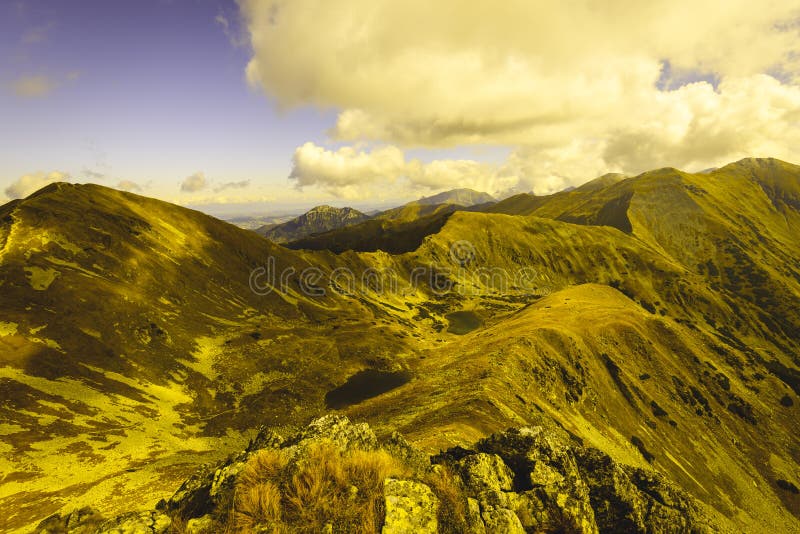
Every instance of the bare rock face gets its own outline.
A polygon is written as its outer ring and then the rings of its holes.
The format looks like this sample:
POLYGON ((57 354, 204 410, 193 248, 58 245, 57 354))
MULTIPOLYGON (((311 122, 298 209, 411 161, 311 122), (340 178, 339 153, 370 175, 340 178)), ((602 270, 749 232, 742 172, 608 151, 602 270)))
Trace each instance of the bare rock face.
POLYGON ((99 525, 103 520, 102 516, 95 510, 89 507, 85 507, 62 516, 63 515, 55 515, 46 519, 39 524, 35 532, 38 534, 64 533, 81 534, 88 534, 96 532, 99 525))
POLYGON ((123 515, 105 522, 100 527, 97 531, 98 534, 164 534, 168 532, 172 522, 170 517, 160 512, 153 511, 149 512, 135 512, 123 515))
MULTIPOLYGON (((718 532, 722 530, 698 503, 655 471, 620 464, 601 451, 586 447, 558 427, 527 427, 496 433, 476 443, 472 449, 456 447, 428 459, 397 434, 380 441, 367 424, 353 423, 342 415, 326 415, 285 440, 265 428, 246 450, 215 466, 205 466, 187 480, 169 500, 159 503, 157 511, 134 512, 103 522, 92 509, 83 509, 66 516, 54 516, 41 523, 36 533, 159 533, 167 531, 175 520, 188 532, 212 532, 226 530, 237 493, 237 484, 247 471, 248 462, 262 454, 283 458, 289 478, 293 464, 304 464, 316 444, 325 443, 332 454, 355 454, 384 466, 388 462, 400 467, 406 475, 378 478, 375 496, 382 506, 375 507, 374 526, 386 534, 452 532, 479 534, 522 534, 526 532, 564 532, 590 534, 606 532, 650 533, 655 532, 718 532)), ((342 486, 355 497, 368 486, 356 487, 350 478, 342 486)), ((277 511, 264 521, 282 521, 277 511)))
POLYGON ((382 534, 434 534, 438 532, 437 516, 438 500, 430 488, 425 484, 411 480, 402 480, 387 478, 384 482, 385 510, 385 520, 382 530, 382 534))

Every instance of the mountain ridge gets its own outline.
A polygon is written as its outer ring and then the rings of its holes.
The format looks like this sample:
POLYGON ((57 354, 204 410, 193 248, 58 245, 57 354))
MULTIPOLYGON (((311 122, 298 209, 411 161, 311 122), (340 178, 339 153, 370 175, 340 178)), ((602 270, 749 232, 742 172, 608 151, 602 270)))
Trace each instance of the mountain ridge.
POLYGON ((292 250, 192 210, 98 186, 56 185, 0 208, 0 284, 5 298, 0 328, 0 389, 3 393, 0 459, 5 476, 0 499, 5 530, 21 532, 53 513, 91 504, 107 515, 128 511, 132 501, 150 509, 199 466, 241 449, 260 423, 287 433, 328 412, 326 397, 330 391, 351 391, 353 398, 335 411, 369 423, 379 437, 399 431, 426 454, 468 445, 507 428, 549 422, 626 465, 654 469, 745 531, 768 528, 794 529, 798 523, 797 468, 800 373, 798 210, 794 208, 800 169, 784 162, 755 160, 700 176, 664 168, 597 189, 542 198, 532 215, 455 210, 435 229, 407 227, 409 247, 400 253, 292 250), (324 277, 305 287, 297 274, 259 293, 253 291, 251 273, 273 261, 278 274, 317 268, 324 277), (365 371, 394 381, 363 398, 356 377, 365 371), (395 273, 394 279, 362 278, 362 273, 395 273), (350 286, 335 273, 357 273, 350 286), (599 222, 620 222, 623 214, 631 229, 599 222))

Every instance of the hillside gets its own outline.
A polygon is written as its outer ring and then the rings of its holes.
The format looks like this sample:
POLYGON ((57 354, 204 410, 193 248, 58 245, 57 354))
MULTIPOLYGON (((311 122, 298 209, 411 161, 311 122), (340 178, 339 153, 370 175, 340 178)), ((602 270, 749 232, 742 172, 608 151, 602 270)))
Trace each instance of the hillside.
MULTIPOLYGON (((777 160, 743 160, 703 175, 663 169, 620 180, 615 178, 548 197, 512 197, 492 208, 533 212, 527 215, 450 211, 399 222, 372 220, 344 230, 376 225, 374 234, 349 233, 336 250, 292 250, 198 213, 161 202, 100 187, 59 184, 0 208, 0 283, 9 298, 2 301, 3 409, 1 509, 10 510, 4 530, 22 531, 52 514, 90 505, 108 518, 135 507, 151 511, 159 499, 166 499, 197 466, 243 448, 261 424, 286 436, 325 412, 344 413, 354 421, 367 421, 382 441, 398 431, 424 455, 474 445, 491 434, 513 427, 561 428, 573 446, 596 450, 609 459, 592 465, 623 465, 682 488, 707 518, 721 518, 730 531, 795 531, 800 523, 800 417, 800 315, 800 168, 777 160), (252 268, 270 264, 270 256, 281 274, 295 270, 288 283, 257 296, 248 284, 252 268), (321 277, 303 285, 298 275, 311 266, 321 277)), ((213 510, 197 508, 180 519, 195 519, 213 510)), ((619 513, 625 506, 615 499, 607 513, 619 513)), ((532 521, 517 509, 519 521, 532 521)))
POLYGON ((383 251, 392 254, 400 254, 412 251, 419 247, 425 237, 439 231, 453 212, 457 211, 457 206, 447 204, 432 206, 409 205, 380 214, 374 218, 352 226, 329 231, 299 239, 285 244, 289 248, 321 251, 326 250, 339 254, 346 251, 367 252, 383 251))
POLYGON ((449 204, 467 207, 495 202, 497 200, 487 193, 481 192, 466 188, 461 188, 442 192, 431 196, 421 198, 415 202, 422 205, 432 205, 449 204))
MULTIPOLYGON (((283 290, 257 296, 249 286, 250 271, 275 259, 276 269, 300 272, 310 264, 307 254, 285 250, 254 234, 196 212, 158 201, 97 186, 57 184, 0 209, 0 283, 3 293, 0 327, 2 449, 1 530, 18 528, 69 503, 98 505, 107 509, 153 499, 159 490, 166 491, 198 463, 219 457, 246 440, 256 421, 283 424, 302 421, 324 409, 324 393, 345 378, 342 374, 393 355, 393 365, 403 365, 395 355, 409 352, 403 339, 388 333, 404 329, 397 319, 385 320, 379 327, 370 324, 392 300, 367 302, 331 293, 324 297, 306 297, 296 278, 283 290), (378 347, 352 333, 370 328, 376 337, 386 330, 386 338, 378 347)), ((325 265, 325 257, 316 257, 314 265, 325 265)))
POLYGON ((320 205, 297 217, 282 223, 266 225, 256 229, 257 233, 276 243, 283 243, 304 238, 311 235, 349 226, 368 219, 368 216, 352 208, 337 208, 326 205, 320 205))

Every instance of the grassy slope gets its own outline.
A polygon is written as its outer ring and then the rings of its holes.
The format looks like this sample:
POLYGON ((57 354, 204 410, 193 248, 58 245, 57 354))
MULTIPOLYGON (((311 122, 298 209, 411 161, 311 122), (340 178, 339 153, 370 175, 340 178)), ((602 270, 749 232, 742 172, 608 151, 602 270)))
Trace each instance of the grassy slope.
MULTIPOLYGON (((407 350, 403 326, 383 309, 393 301, 364 301, 331 293, 325 298, 304 298, 294 278, 285 293, 255 296, 248 287, 249 271, 274 255, 279 269, 291 267, 298 273, 311 264, 324 266, 332 254, 309 255, 280 248, 255 235, 194 211, 101 187, 60 184, 50 187, 31 198, 5 207, 0 215, 0 282, 3 300, 0 322, 0 389, 2 393, 0 447, 3 477, 0 499, 5 530, 23 526, 61 508, 95 503, 107 511, 163 497, 198 463, 240 447, 246 432, 262 423, 287 424, 303 422, 324 409, 324 394, 354 370, 390 358, 400 366, 407 350), (384 341, 378 346, 355 334, 368 330, 384 341)), ((341 258, 336 265, 351 265, 354 270, 361 268, 357 258, 341 258)))

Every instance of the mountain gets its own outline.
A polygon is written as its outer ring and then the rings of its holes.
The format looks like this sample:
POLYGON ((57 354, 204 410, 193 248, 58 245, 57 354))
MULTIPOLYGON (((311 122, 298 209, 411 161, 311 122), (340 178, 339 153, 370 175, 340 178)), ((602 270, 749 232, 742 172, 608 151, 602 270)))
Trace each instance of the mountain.
POLYGON ((424 205, 450 204, 467 207, 481 204, 485 204, 497 201, 491 195, 466 188, 461 188, 443 192, 427 197, 420 198, 416 203, 424 205))
POLYGON ((365 220, 370 217, 352 208, 337 208, 326 205, 320 205, 301 215, 284 223, 265 225, 257 229, 256 232, 276 243, 283 243, 303 238, 315 234, 352 225, 365 220))
POLYGON ((288 221, 294 218, 292 215, 280 215, 278 216, 240 216, 229 218, 225 218, 224 220, 241 228, 252 230, 256 230, 263 227, 271 227, 288 221))
MULTIPOLYGON (((294 277, 283 290, 258 295, 251 287, 251 271, 274 263, 277 273, 301 272, 311 264, 324 267, 327 260, 282 248, 259 236, 200 213, 155 200, 94 185, 53 184, 28 198, 0 207, 0 283, 3 295, 0 314, 0 415, 0 464, 4 473, 0 501, 0 531, 18 530, 65 506, 97 504, 106 512, 134 502, 154 503, 200 463, 218 458, 247 441, 251 430, 266 421, 283 425, 301 422, 324 409, 324 394, 354 371, 393 355, 406 353, 407 319, 386 316, 385 306, 397 307, 396 299, 358 299, 337 295, 315 296, 294 277), (354 331, 385 338, 377 347, 354 331)), ((358 273, 365 268, 354 260, 349 266, 358 273)))
POLYGON ((400 254, 412 251, 419 247, 425 237, 439 231, 458 206, 449 204, 430 206, 408 206, 378 215, 374 218, 352 226, 329 231, 299 239, 285 244, 287 248, 301 250, 329 251, 339 254, 347 251, 364 252, 382 251, 392 254, 400 254))
MULTIPOLYGON (((634 533, 645 531, 638 511, 679 509, 711 522, 710 532, 796 531, 800 525, 800 358, 800 167, 776 160, 758 159, 737 162, 704 175, 666 168, 546 197, 512 197, 482 212, 462 210, 402 222, 393 236, 379 236, 382 244, 400 242, 399 251, 293 250, 188 209, 96 186, 57 184, 0 208, 1 416, 0 439, 2 531, 29 531, 48 516, 90 506, 107 518, 136 509, 148 515, 203 463, 218 466, 191 484, 210 476, 218 489, 234 470, 222 459, 244 449, 250 439, 263 445, 265 435, 295 436, 313 419, 331 413, 368 423, 382 444, 399 432, 426 459, 442 452, 455 464, 477 451, 500 456, 483 475, 509 468, 512 484, 486 502, 473 495, 481 517, 495 517, 489 508, 533 531, 562 531, 548 519, 564 507, 577 514, 573 490, 581 486, 596 519, 634 533), (529 428, 561 435, 543 454, 507 428, 529 428), (270 289, 255 272, 266 264, 277 274, 270 289), (517 444, 507 453, 489 444, 504 440, 517 444)), ((218 508, 200 501, 196 508, 182 508, 175 521, 199 520, 218 508)), ((274 447, 287 448, 298 443, 274 438, 274 447)), ((294 491, 281 482, 275 491, 294 491)))

